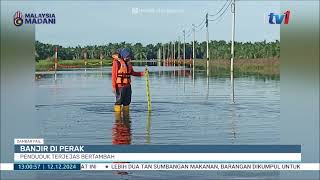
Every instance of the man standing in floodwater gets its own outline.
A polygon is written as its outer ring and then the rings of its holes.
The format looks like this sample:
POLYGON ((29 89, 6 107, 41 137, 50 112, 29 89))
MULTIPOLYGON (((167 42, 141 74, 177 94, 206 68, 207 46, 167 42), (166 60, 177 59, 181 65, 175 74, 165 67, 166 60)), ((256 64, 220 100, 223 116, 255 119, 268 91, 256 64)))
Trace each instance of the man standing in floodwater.
POLYGON ((114 111, 117 112, 121 112, 122 106, 123 104, 123 110, 125 111, 129 111, 129 106, 131 102, 131 97, 132 93, 131 86, 131 75, 134 76, 144 76, 144 72, 135 72, 130 61, 131 59, 129 51, 123 48, 124 49, 119 49, 116 53, 112 55, 113 59, 112 74, 112 89, 113 93, 116 95, 116 102, 114 107, 114 111))

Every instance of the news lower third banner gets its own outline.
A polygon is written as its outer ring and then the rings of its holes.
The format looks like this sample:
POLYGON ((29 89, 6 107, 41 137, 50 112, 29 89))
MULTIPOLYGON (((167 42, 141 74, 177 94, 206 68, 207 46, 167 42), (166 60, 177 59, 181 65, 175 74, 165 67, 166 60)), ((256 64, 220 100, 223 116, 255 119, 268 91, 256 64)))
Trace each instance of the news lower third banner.
POLYGON ((301 145, 45 145, 43 139, 15 139, 13 163, 0 163, 0 170, 319 170, 319 163, 311 164, 301 163, 301 145))

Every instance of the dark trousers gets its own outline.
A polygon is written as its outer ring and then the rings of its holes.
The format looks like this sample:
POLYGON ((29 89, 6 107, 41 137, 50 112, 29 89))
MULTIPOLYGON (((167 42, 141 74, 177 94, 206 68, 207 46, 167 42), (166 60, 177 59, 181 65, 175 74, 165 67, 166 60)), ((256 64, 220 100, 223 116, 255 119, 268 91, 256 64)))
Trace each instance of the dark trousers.
POLYGON ((132 95, 131 85, 126 85, 128 86, 119 87, 117 88, 116 93, 116 103, 114 104, 118 105, 122 105, 126 106, 130 104, 131 102, 131 93, 132 95))

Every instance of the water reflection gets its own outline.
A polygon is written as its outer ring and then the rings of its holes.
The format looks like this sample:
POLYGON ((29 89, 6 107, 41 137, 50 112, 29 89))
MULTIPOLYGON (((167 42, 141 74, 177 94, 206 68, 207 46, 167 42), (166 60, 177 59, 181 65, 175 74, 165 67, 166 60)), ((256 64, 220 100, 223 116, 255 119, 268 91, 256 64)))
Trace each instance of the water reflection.
POLYGON ((115 119, 112 130, 112 144, 115 145, 127 145, 131 144, 132 137, 131 136, 131 123, 130 118, 129 111, 126 111, 122 112, 115 112, 114 115, 115 119))
POLYGON ((183 88, 185 94, 185 80, 186 72, 185 67, 183 71, 184 76, 183 81, 183 88))
POLYGON ((231 107, 231 119, 230 117, 231 121, 231 143, 234 144, 235 144, 236 140, 236 117, 235 108, 232 104, 231 107))
POLYGON ((206 89, 206 98, 208 101, 209 95, 209 76, 207 76, 206 81, 207 88, 206 89))
POLYGON ((234 74, 232 70, 230 73, 230 80, 231 84, 230 82, 231 86, 231 103, 235 104, 233 103, 235 103, 234 98, 234 74))
POLYGON ((146 133, 146 144, 150 144, 151 142, 151 111, 147 111, 147 118, 146 133))
MULTIPOLYGON (((122 112, 114 112, 114 117, 115 119, 112 130, 112 144, 115 145, 130 145, 131 143, 132 138, 131 129, 131 124, 129 111, 124 111, 122 112)), ((127 178, 127 177, 129 173, 126 171, 115 171, 114 173, 115 175, 119 175, 122 177, 127 178)))
POLYGON ((103 76, 103 66, 100 66, 99 71, 99 75, 101 76, 99 76, 102 80, 103 76))

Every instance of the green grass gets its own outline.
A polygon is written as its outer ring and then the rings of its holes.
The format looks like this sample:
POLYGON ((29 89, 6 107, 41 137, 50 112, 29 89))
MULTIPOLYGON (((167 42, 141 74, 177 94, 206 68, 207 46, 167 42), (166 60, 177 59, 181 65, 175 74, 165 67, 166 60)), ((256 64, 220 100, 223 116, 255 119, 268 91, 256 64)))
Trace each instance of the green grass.
MULTIPOLYGON (((280 62, 279 58, 271 58, 267 59, 234 59, 234 73, 239 74, 256 75, 254 74, 273 76, 280 76, 280 62)), ((217 75, 229 75, 230 71, 230 59, 222 59, 220 60, 210 60, 209 63, 210 71, 210 75, 214 76, 217 75)), ((100 67, 100 59, 91 59, 87 60, 87 67, 84 63, 84 60, 80 59, 75 60, 59 60, 59 64, 63 66, 76 66, 80 68, 85 68, 85 67, 89 68, 100 67)), ((55 66, 53 60, 41 60, 38 62, 36 62, 36 71, 47 71, 55 66)), ((202 59, 195 59, 195 66, 197 70, 206 70, 206 60, 202 59)), ((103 60, 103 66, 112 66, 112 61, 110 60, 103 60)), ((58 70, 64 70, 69 68, 58 67, 58 70)), ((139 65, 139 62, 135 64, 135 65, 139 65)))
MULTIPOLYGON (((280 74, 280 60, 277 58, 272 58, 270 59, 235 59, 234 62, 234 73, 237 74, 246 74, 251 75, 255 74, 264 75, 279 76, 280 74)), ((230 72, 230 60, 222 59, 224 60, 211 60, 209 61, 210 75, 215 74, 217 72, 229 74, 230 72)), ((195 60, 195 65, 196 69, 201 70, 206 70, 206 60, 200 59, 195 60)))
MULTIPOLYGON (((62 65, 63 66, 68 66, 72 68, 83 68, 87 67, 88 68, 100 67, 100 60, 98 59, 91 59, 87 60, 87 65, 85 66, 85 63, 83 59, 77 59, 75 60, 59 60, 58 64, 62 65)), ((36 68, 35 66, 36 71, 47 71, 51 69, 52 70, 54 66, 54 61, 52 60, 38 60, 40 61, 36 62, 36 68)), ((103 60, 102 66, 111 66, 112 63, 111 60, 103 60)), ((63 67, 58 67, 58 70, 70 69, 69 68, 63 67)))

